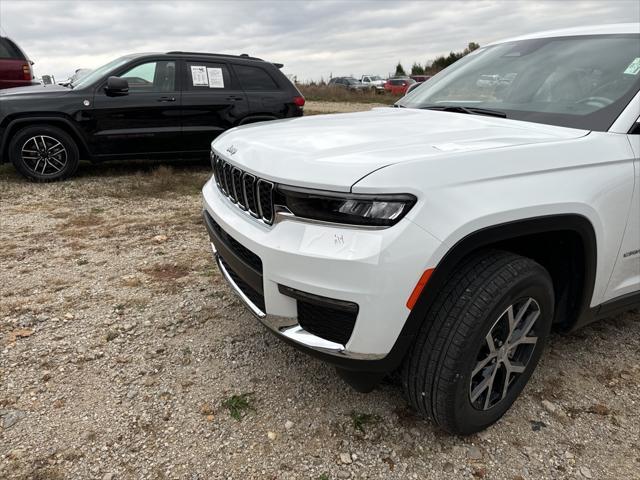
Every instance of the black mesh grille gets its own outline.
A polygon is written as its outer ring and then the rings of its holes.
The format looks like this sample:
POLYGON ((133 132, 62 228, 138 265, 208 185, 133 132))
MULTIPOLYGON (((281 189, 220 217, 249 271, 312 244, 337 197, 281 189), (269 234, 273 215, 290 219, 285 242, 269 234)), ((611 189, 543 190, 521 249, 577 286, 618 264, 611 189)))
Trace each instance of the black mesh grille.
POLYGON ((214 174, 218 188, 242 209, 247 210, 255 216, 262 219, 265 223, 269 224, 273 223, 274 217, 274 201, 273 196, 274 188, 274 184, 266 180, 260 179, 238 168, 233 166, 218 156, 214 154, 214 174))
POLYGON ((235 190, 234 196, 241 207, 244 207, 245 205, 244 197, 242 187, 242 176, 243 172, 240 169, 234 168, 232 172, 232 176, 233 186, 235 190))
POLYGON ((259 273, 262 274, 263 270, 261 259, 255 254, 241 244, 223 230, 207 212, 205 212, 212 227, 228 248, 234 252, 245 263, 250 266, 259 273))
POLYGON ((273 219, 273 184, 263 180, 259 180, 257 186, 259 203, 263 220, 268 223, 272 223, 273 219))
POLYGON ((265 312, 264 296, 256 291, 241 279, 229 266, 222 258, 220 260, 235 284, 236 284, 241 291, 248 297, 251 302, 255 305, 263 312, 265 312))
POLYGON ((255 215, 258 215, 258 211, 257 202, 255 191, 255 177, 249 174, 245 174, 243 180, 245 191, 247 204, 246 206, 249 211, 255 215))
POLYGON ((325 306, 321 306, 300 300, 297 303, 298 317, 298 321, 302 328, 308 332, 330 341, 345 345, 348 341, 352 333, 355 323, 357 315, 357 311, 353 312, 346 312, 342 310, 325 306))
POLYGON ((232 167, 228 164, 224 164, 223 169, 225 188, 227 195, 231 197, 231 199, 235 201, 235 197, 234 196, 232 179, 231 170, 232 167))

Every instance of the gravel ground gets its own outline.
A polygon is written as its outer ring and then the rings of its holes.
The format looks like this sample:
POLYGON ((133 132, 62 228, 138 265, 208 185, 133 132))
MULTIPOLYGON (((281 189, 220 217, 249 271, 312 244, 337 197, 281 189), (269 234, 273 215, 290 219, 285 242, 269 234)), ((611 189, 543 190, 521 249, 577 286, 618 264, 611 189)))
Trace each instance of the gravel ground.
POLYGON ((0 167, 0 479, 202 479, 440 479, 481 478, 513 480, 563 478, 640 479, 640 312, 629 312, 567 336, 555 334, 531 383, 505 418, 484 433, 464 438, 449 436, 409 411, 398 387, 389 381, 370 394, 359 394, 346 387, 330 367, 278 341, 248 314, 226 285, 213 264, 200 214, 199 188, 210 174, 205 164, 139 164, 82 165, 76 178, 63 183, 39 185, 25 182, 8 166, 0 167))

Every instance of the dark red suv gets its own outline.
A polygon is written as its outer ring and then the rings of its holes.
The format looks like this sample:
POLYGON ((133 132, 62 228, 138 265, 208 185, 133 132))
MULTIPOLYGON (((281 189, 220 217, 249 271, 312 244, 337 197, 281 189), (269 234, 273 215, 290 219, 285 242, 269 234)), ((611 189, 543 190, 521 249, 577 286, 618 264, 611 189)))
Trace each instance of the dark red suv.
POLYGON ((33 71, 31 67, 32 63, 17 45, 9 38, 0 36, 0 89, 26 86, 34 84, 34 80, 33 71))

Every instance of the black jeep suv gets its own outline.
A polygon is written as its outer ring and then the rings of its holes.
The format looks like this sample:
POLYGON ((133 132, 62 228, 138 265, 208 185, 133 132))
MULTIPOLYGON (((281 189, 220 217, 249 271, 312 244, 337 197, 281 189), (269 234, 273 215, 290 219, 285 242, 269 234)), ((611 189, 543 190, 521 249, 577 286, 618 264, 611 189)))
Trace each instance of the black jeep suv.
POLYGON ((304 97, 279 69, 283 66, 248 56, 179 52, 156 54, 138 54, 121 57, 95 70, 68 87, 54 86, 37 86, 8 89, 0 93, 0 163, 11 161, 19 172, 30 179, 40 181, 59 180, 70 176, 75 172, 80 158, 95 161, 138 158, 186 158, 208 155, 211 141, 222 132, 232 127, 248 123, 303 115, 304 97))

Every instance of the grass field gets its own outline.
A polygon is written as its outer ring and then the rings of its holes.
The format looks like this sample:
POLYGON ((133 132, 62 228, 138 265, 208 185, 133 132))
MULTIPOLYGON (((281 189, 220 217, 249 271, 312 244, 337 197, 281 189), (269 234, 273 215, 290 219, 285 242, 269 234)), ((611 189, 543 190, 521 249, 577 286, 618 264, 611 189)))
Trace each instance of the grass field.
POLYGON ((367 103, 386 104, 391 105, 397 101, 401 96, 392 95, 386 92, 381 94, 374 91, 360 92, 350 91, 340 87, 332 87, 324 85, 297 85, 297 87, 303 95, 307 101, 336 102, 367 103))

